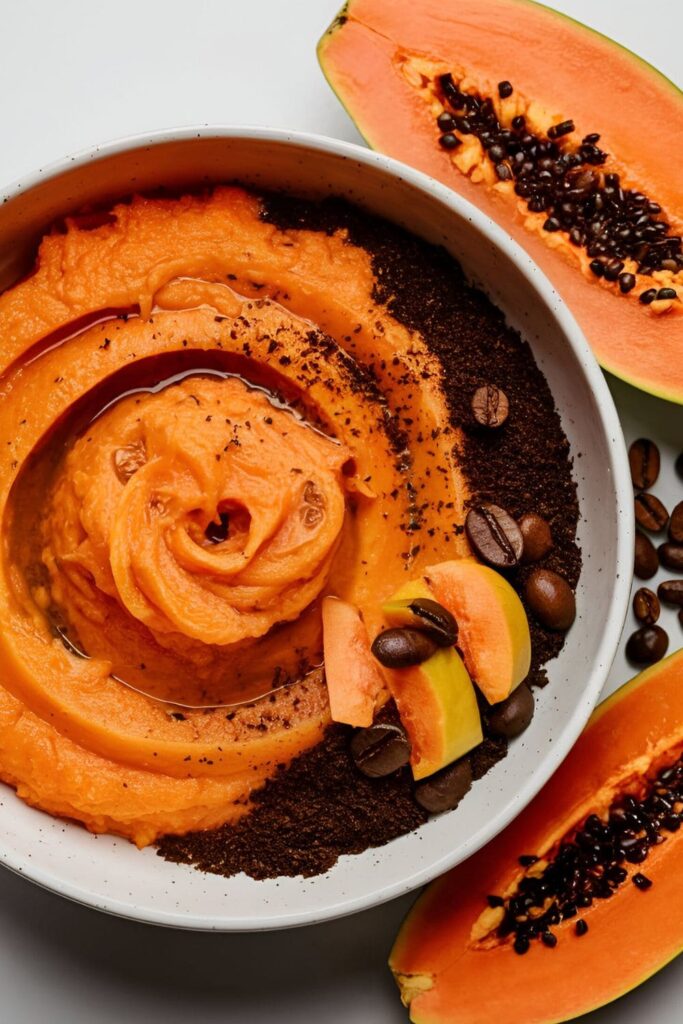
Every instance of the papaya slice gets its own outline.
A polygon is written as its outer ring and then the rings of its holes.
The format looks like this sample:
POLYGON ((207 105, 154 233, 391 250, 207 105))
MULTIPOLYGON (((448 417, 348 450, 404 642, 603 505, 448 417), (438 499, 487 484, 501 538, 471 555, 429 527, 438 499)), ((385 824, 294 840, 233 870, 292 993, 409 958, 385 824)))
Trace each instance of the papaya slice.
POLYGON ((680 879, 683 866, 683 654, 682 650, 637 676, 600 705, 573 750, 552 779, 515 822, 480 853, 429 886, 405 920, 390 956, 390 965, 414 1022, 425 1024, 520 1024, 541 1024, 574 1018, 608 1002, 638 985, 683 949, 683 902, 680 898, 680 879))
POLYGON ((543 269, 574 312, 602 366, 636 386, 669 399, 683 403, 683 255, 681 249, 682 210, 677 180, 665 169, 683 160, 683 133, 671 129, 681 121, 682 93, 656 70, 625 49, 575 21, 528 0, 463 0, 447 10, 441 0, 350 0, 317 46, 324 74, 370 146, 417 167, 465 196, 509 232, 543 269), (600 67, 600 75, 581 74, 581 68, 600 67), (514 24, 514 35, 500 28, 514 24))
POLYGON ((531 661, 531 643, 528 621, 522 604, 516 592, 500 573, 471 559, 458 559, 428 567, 427 572, 430 587, 437 600, 453 614, 459 626, 458 643, 471 676, 489 702, 495 704, 505 699, 528 675, 531 661))
POLYGON ((371 652, 367 632, 358 608, 349 602, 329 595, 322 599, 322 614, 325 673, 332 721, 359 727, 366 727, 372 724, 376 702, 384 686, 383 676, 371 652))

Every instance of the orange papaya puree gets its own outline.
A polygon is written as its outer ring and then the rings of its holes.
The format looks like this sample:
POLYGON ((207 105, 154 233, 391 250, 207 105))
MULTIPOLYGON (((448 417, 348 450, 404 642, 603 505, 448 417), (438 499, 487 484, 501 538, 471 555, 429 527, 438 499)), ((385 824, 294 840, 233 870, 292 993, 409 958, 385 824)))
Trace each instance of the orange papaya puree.
POLYGON ((210 194, 171 199, 135 198, 114 208, 104 222, 74 218, 41 241, 33 274, 0 296, 0 499, 3 543, 0 565, 0 776, 33 806, 80 821, 91 830, 118 832, 145 846, 158 836, 232 823, 249 809, 249 795, 282 765, 320 740, 330 719, 321 665, 321 598, 330 592, 359 606, 371 634, 379 628, 380 603, 424 566, 467 551, 460 527, 467 490, 453 455, 459 432, 450 425, 441 386, 442 369, 418 332, 399 324, 380 297, 370 254, 342 228, 326 233, 268 223, 259 197, 237 188, 220 188, 210 194))

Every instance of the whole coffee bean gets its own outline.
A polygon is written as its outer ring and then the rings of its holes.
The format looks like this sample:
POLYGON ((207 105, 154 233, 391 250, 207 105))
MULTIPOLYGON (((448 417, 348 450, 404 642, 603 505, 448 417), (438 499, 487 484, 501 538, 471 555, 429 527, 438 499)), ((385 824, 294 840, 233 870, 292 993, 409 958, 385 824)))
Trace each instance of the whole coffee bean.
POLYGON ((647 625, 653 625, 659 618, 661 609, 659 600, 656 594, 651 590, 647 588, 641 588, 636 591, 633 600, 633 608, 636 618, 641 622, 647 625))
POLYGON ((507 420, 509 412, 509 404, 507 396, 503 390, 493 385, 487 384, 477 389, 474 393, 471 400, 471 408, 475 421, 481 426, 493 429, 499 428, 507 420))
POLYGON ((683 500, 676 505, 671 514, 669 525, 669 537, 672 542, 678 544, 683 544, 683 500))
POLYGON ((523 539, 523 545, 522 562, 527 563, 534 563, 545 557, 553 547, 552 535, 549 524, 540 516, 534 513, 527 513, 519 521, 519 526, 523 539))
POLYGON ((522 733, 528 726, 532 719, 534 711, 534 698, 530 688, 524 683, 520 683, 505 700, 493 706, 488 718, 489 729, 494 735, 511 739, 522 733))
POLYGON ((409 762, 410 754, 410 745, 406 733, 400 726, 387 723, 377 723, 367 728, 356 730, 351 738, 350 747, 351 756, 357 768, 368 777, 377 778, 391 774, 409 762))
POLYGON ((515 521, 505 510, 494 504, 486 503, 471 508, 466 516, 465 526, 467 537, 476 554, 484 561, 496 568, 503 569, 511 568, 517 565, 522 555, 524 542, 520 529, 515 521))
POLYGON ((633 663, 638 665, 652 664, 662 659, 667 652, 669 641, 668 634, 658 625, 644 626, 634 632, 629 638, 626 645, 626 656, 633 663))
POLYGON ((542 625, 554 630, 568 630, 574 621, 576 610, 574 593, 565 579, 553 571, 545 569, 535 569, 524 584, 524 595, 535 616, 542 625))
POLYGON ((390 628, 378 634, 372 645, 372 653, 383 666, 390 668, 402 668, 419 664, 428 659, 437 650, 437 643, 424 631, 407 628, 390 628))
POLYGON ((640 438, 631 444, 628 455, 632 480, 634 487, 640 490, 646 490, 653 486, 659 476, 660 468, 660 453, 655 443, 645 438, 640 438))
POLYGON ((683 606, 683 580, 668 580, 659 584, 657 592, 660 600, 666 604, 676 606, 683 606))
POLYGON ((641 579, 649 579, 656 574, 659 566, 658 556, 655 547, 647 536, 639 530, 636 530, 635 542, 634 575, 641 579))
POLYGON ((660 564, 670 570, 676 572, 683 572, 683 544, 676 544, 667 542, 661 545, 657 548, 660 564))
POLYGON ((420 622, 419 628, 424 630, 435 642, 439 646, 452 646, 456 643, 458 636, 458 625, 451 612, 435 600, 424 598, 416 598, 410 602, 409 609, 420 622))
POLYGON ((654 494, 643 492, 635 496, 635 514, 636 520, 640 526, 652 532, 658 532, 664 529, 669 519, 668 513, 664 505, 654 494))
POLYGON ((430 813, 435 814, 455 808, 472 786, 472 773, 470 763, 467 759, 463 758, 422 781, 415 786, 414 797, 417 803, 430 813))

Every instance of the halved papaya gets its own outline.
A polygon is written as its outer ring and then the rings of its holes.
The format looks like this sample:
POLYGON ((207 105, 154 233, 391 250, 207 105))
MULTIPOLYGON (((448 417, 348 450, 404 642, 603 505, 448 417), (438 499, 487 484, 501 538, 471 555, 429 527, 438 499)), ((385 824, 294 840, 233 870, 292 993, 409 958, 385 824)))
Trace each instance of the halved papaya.
POLYGON ((678 179, 668 171, 683 161, 682 95, 671 82, 629 51, 575 21, 528 0, 461 0, 450 7, 439 0, 350 0, 317 46, 324 74, 370 146, 419 168, 465 196, 505 228, 536 260, 571 307, 603 367, 636 386, 669 399, 683 403, 683 259, 680 237, 683 220, 678 179))
POLYGON ((679 896, 683 865, 683 657, 683 649, 637 676, 599 706, 573 750, 548 784, 513 824, 477 855, 436 881, 426 890, 404 922, 389 960, 412 1020, 421 1024, 540 1024, 567 1020, 597 1007, 630 990, 668 962, 683 948, 683 902, 679 896))

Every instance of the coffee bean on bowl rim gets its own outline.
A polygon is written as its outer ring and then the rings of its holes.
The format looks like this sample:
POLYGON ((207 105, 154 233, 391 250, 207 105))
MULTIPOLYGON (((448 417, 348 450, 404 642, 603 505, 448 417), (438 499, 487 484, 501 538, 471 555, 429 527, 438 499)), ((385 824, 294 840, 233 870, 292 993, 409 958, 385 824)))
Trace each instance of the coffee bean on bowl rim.
POLYGON ((506 422, 509 412, 509 402, 506 394, 502 389, 494 385, 486 384, 476 389, 471 400, 471 408, 473 416, 477 424, 483 427, 491 429, 498 429, 506 422))
POLYGON ((660 583, 657 590, 658 597, 662 603, 673 606, 683 607, 683 580, 667 580, 660 583))
POLYGON ((535 569, 527 579, 524 585, 524 596, 536 618, 543 625, 552 630, 567 631, 574 621, 576 613, 575 596, 570 586, 562 576, 548 569, 535 569))
POLYGON ((640 579, 646 580, 652 578, 657 572, 659 565, 659 561, 657 552, 651 540, 641 531, 637 529, 635 534, 634 575, 640 579))
POLYGON ((642 626, 632 634, 626 644, 626 655, 629 661, 636 665, 644 665, 653 664, 662 659, 668 650, 669 638, 665 630, 658 625, 642 626))
POLYGON ((385 667, 397 669, 418 665, 425 661, 436 652, 438 645, 434 639, 425 631, 408 627, 394 627, 385 630, 377 635, 373 641, 371 649, 375 658, 385 667))
POLYGON ((553 547, 552 533, 549 525, 546 520, 536 513, 526 513, 521 518, 518 523, 523 539, 523 545, 522 562, 527 564, 539 561, 547 555, 553 547))
POLYGON ((417 803, 431 814, 443 813, 456 807, 472 786, 472 772, 470 763, 467 758, 462 758, 431 776, 422 780, 415 785, 414 796, 417 803))
POLYGON ((653 486, 658 478, 660 470, 660 454, 657 445, 648 438, 639 438, 630 445, 628 455, 633 486, 639 490, 646 490, 653 486))
POLYGON ((640 492, 634 498, 636 520, 639 525, 650 532, 660 532, 666 527, 669 517, 666 508, 657 496, 648 492, 640 492))
POLYGON ((668 534, 671 541, 678 544, 683 544, 683 501, 679 501, 673 510, 670 517, 668 534))
POLYGON ((370 778, 379 778, 392 774, 410 761, 410 744, 405 731, 401 726, 389 723, 376 723, 366 728, 356 730, 352 735, 349 748, 352 759, 357 769, 370 778))
POLYGON ((671 571, 683 573, 683 544, 678 544, 666 542, 658 546, 658 555, 660 564, 671 571))
POLYGON ((528 726, 532 719, 535 705, 533 693, 528 685, 522 681, 505 700, 493 705, 487 717, 489 729, 493 735, 511 739, 521 734, 528 726))
POLYGON ((498 505, 491 503, 482 503, 469 509, 465 522, 465 528, 468 541, 478 556, 494 568, 503 569, 513 568, 518 564, 523 552, 523 538, 519 527, 510 514, 498 505))
POLYGON ((661 609, 660 603, 656 594, 648 588, 642 587, 635 592, 633 599, 633 609, 635 617, 642 623, 646 625, 654 625, 659 618, 661 609))

